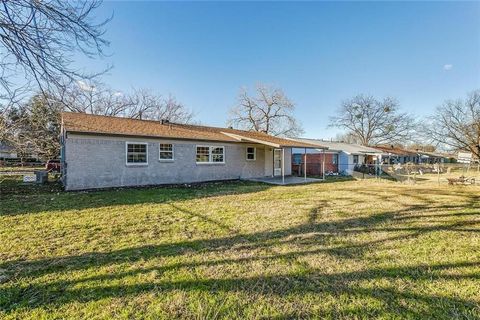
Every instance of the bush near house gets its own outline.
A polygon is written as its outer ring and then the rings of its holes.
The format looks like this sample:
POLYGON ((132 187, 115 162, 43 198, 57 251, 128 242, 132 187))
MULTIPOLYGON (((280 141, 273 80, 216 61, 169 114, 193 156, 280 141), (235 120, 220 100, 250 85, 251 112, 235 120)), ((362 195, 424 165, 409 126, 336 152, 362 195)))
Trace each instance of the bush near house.
POLYGON ((112 190, 95 192, 48 192, 43 189, 0 197, 0 319, 76 318, 93 319, 118 318, 204 318, 221 319, 244 318, 347 318, 476 319, 480 317, 480 188, 473 186, 417 185, 372 181, 349 181, 344 182, 278 187, 243 182, 212 184, 190 187, 112 190))

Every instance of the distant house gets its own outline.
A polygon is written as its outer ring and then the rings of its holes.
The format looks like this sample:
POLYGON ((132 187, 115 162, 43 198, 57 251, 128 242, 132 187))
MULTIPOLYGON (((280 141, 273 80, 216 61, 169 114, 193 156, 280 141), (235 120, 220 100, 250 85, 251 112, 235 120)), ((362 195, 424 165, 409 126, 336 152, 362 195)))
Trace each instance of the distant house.
POLYGON ((418 156, 418 162, 421 163, 429 164, 440 163, 448 162, 450 157, 439 153, 433 152, 426 152, 418 150, 416 152, 418 156))
MULTIPOLYGON (((308 172, 308 166, 312 167, 320 163, 325 159, 325 171, 328 172, 330 167, 332 171, 347 174, 351 174, 357 166, 364 164, 374 165, 375 164, 380 164, 382 157, 388 155, 379 149, 341 142, 336 142, 314 139, 297 138, 296 141, 312 144, 317 146, 320 148, 328 148, 325 151, 325 158, 322 157, 323 151, 320 149, 316 150, 312 149, 307 150, 307 174, 308 172)), ((294 148, 293 153, 294 157, 300 157, 296 155, 302 154, 302 149, 294 148)))
POLYGON ((316 147, 307 143, 274 137, 264 133, 222 128, 170 123, 166 121, 137 120, 124 118, 93 115, 78 113, 62 113, 61 157, 63 172, 63 182, 66 190, 130 186, 188 183, 219 180, 240 179, 291 175, 291 156, 293 147, 308 148, 316 147))
POLYGON ((382 158, 384 164, 393 164, 402 163, 400 164, 409 163, 418 163, 420 158, 419 154, 415 151, 408 150, 397 147, 391 146, 375 146, 375 148, 384 152, 386 154, 382 158))

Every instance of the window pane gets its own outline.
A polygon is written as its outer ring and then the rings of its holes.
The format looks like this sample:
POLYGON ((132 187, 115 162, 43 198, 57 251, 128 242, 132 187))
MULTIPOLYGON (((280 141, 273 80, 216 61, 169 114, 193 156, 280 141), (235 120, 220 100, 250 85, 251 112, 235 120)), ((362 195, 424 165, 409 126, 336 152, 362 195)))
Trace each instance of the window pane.
POLYGON ((196 160, 198 162, 209 162, 209 147, 197 147, 196 160))
POLYGON ((212 162, 223 162, 224 160, 224 148, 222 147, 216 147, 212 149, 212 162))
POLYGON ((224 151, 223 147, 216 147, 212 149, 212 154, 222 154, 223 156, 223 149, 224 151))
POLYGON ((127 163, 147 163, 147 145, 145 144, 127 144, 127 163))
POLYGON ((173 145, 171 144, 160 144, 160 150, 163 151, 172 151, 173 149, 173 145))
POLYGON ((159 156, 160 160, 173 160, 173 144, 159 144, 160 151, 159 156))
POLYGON ((169 151, 161 151, 160 154, 160 159, 166 160, 170 160, 173 159, 173 152, 169 151))
POLYGON ((247 147, 247 160, 255 160, 255 148, 253 147, 247 147))

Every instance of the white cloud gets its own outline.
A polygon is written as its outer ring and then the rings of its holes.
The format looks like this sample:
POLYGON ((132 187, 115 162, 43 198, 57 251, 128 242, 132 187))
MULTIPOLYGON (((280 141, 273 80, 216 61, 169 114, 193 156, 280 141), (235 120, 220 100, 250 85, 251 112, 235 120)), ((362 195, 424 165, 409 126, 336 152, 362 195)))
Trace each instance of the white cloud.
POLYGON ((80 79, 77 83, 80 89, 84 91, 93 91, 95 90, 95 86, 94 85, 90 85, 85 82, 81 80, 80 79))
POLYGON ((444 70, 447 71, 451 70, 453 67, 453 65, 451 64, 445 64, 443 67, 444 70))

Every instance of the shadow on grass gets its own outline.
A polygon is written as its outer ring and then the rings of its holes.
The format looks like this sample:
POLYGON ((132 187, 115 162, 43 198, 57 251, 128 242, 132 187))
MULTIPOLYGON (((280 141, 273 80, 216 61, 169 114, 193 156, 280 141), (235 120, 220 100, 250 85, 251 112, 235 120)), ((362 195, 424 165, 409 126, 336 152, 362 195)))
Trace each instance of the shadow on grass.
POLYGON ((32 188, 30 193, 10 194, 1 194, 0 203, 0 216, 6 215, 29 214, 43 212, 74 210, 79 210, 91 208, 96 208, 119 205, 130 205, 151 203, 156 204, 183 201, 200 198, 239 194, 253 193, 266 190, 273 186, 260 183, 237 181, 229 181, 227 182, 213 182, 190 185, 164 186, 137 188, 123 188, 95 191, 71 192, 65 192, 58 190, 55 192, 46 191, 42 188, 32 188))
MULTIPOLYGON (((236 234, 219 238, 188 241, 159 245, 149 245, 108 252, 95 252, 74 256, 59 257, 30 261, 12 261, 0 264, 0 269, 6 270, 10 278, 1 288, 0 308, 7 312, 22 308, 30 309, 38 307, 57 306, 73 302, 86 302, 115 297, 127 297, 149 292, 161 294, 175 290, 216 293, 225 292, 242 292, 283 297, 312 293, 329 295, 338 298, 347 295, 351 298, 361 299, 368 297, 381 302, 384 308, 372 310, 371 316, 379 316, 381 311, 390 316, 403 315, 423 318, 435 315, 445 317, 457 315, 480 314, 479 305, 473 300, 462 299, 452 296, 429 294, 410 288, 396 288, 393 284, 400 279, 418 282, 430 282, 438 280, 469 280, 480 281, 480 273, 461 273, 462 269, 480 267, 480 261, 471 261, 391 267, 371 267, 367 269, 347 272, 328 273, 316 268, 308 268, 301 272, 289 272, 272 275, 174 280, 164 280, 160 278, 165 272, 213 266, 231 266, 253 262, 269 261, 281 264, 287 261, 298 263, 297 259, 312 254, 325 254, 341 259, 355 259, 383 244, 413 238, 436 231, 462 231, 479 232, 479 229, 466 228, 480 223, 476 220, 446 222, 440 225, 411 227, 395 226, 395 222, 417 218, 410 213, 429 209, 429 205, 415 205, 399 210, 380 213, 364 217, 358 217, 327 222, 317 222, 319 212, 329 205, 324 201, 310 211, 305 223, 290 228, 246 234, 236 234), (151 267, 138 267, 119 272, 114 272, 68 280, 34 280, 55 273, 63 274, 86 271, 92 268, 108 267, 126 263, 133 263, 163 257, 183 257, 185 261, 151 267), (190 259, 192 253, 204 254, 215 253, 220 257, 233 250, 255 252, 255 255, 197 261, 190 259), (379 231, 387 236, 361 242, 348 240, 347 235, 366 234, 379 231), (304 248, 287 252, 276 252, 274 247, 279 244, 292 244, 292 248, 304 248), (378 280, 382 287, 366 287, 361 282, 378 280), (139 277, 154 272, 158 275, 154 281, 139 277), (13 281, 28 279, 29 285, 17 286, 13 281), (130 277, 138 277, 134 283, 126 283, 122 281, 130 277), (332 239, 347 239, 339 242, 331 242, 332 239)), ((188 210, 181 210, 227 229, 232 233, 237 233, 220 222, 188 210)), ((437 210, 450 206, 436 206, 437 210)))

